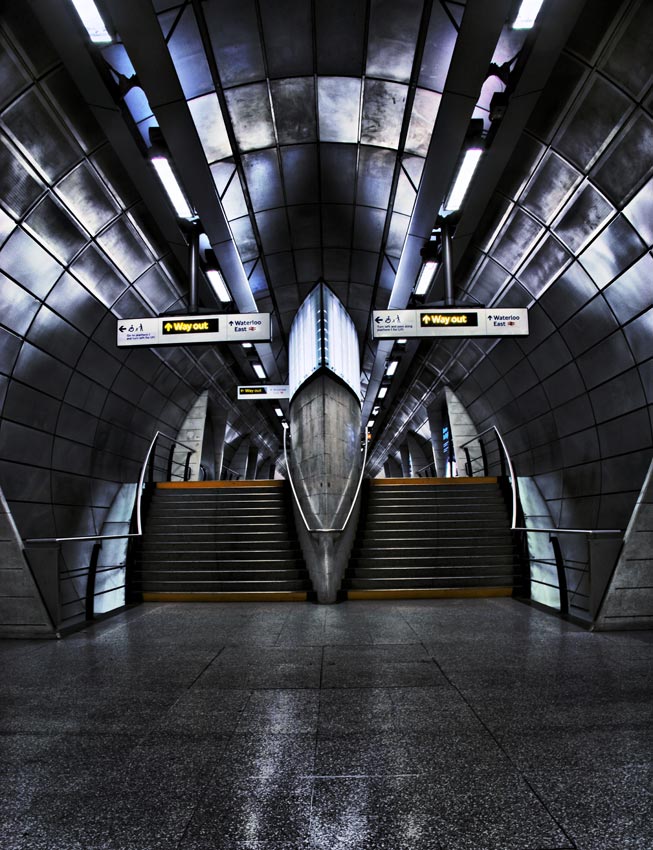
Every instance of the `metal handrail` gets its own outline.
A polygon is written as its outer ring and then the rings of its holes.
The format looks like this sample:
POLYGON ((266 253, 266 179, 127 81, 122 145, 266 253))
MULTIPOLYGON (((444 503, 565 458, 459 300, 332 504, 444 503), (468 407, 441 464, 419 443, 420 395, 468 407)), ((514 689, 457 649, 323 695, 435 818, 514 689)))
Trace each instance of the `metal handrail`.
POLYGON ((64 542, 125 539, 142 536, 142 496, 147 468, 154 448, 159 437, 163 437, 171 442, 184 448, 193 454, 195 450, 178 440, 158 430, 152 439, 142 465, 138 483, 136 506, 136 521, 137 531, 125 534, 109 535, 95 535, 71 537, 33 538, 26 539, 24 543, 60 543, 64 542))
POLYGON ((310 527, 301 506, 292 476, 287 448, 287 437, 289 430, 289 424, 284 422, 284 457, 289 480, 295 501, 307 531, 310 533, 323 533, 342 532, 347 526, 360 492, 366 466, 368 449, 368 431, 365 427, 364 454, 359 479, 355 494, 349 510, 342 527, 338 528, 318 528, 314 529, 310 527))
POLYGON ((487 433, 494 431, 499 441, 508 465, 510 482, 512 493, 512 509, 511 530, 519 530, 516 528, 517 514, 517 508, 518 500, 514 470, 511 458, 504 440, 501 434, 496 426, 491 426, 478 434, 473 438, 460 445, 460 448, 464 448, 470 444, 478 440, 487 433))

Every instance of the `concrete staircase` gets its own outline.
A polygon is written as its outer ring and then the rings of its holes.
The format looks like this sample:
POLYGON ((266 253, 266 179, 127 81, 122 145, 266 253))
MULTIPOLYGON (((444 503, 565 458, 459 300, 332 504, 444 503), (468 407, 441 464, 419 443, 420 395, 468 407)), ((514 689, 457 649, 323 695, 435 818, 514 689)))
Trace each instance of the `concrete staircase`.
POLYGON ((286 481, 217 481, 157 484, 148 510, 143 538, 135 547, 130 569, 129 594, 133 601, 302 601, 307 599, 311 586, 296 536, 286 481))
POLYGON ((519 580, 519 562, 512 538, 507 507, 496 478, 375 479, 370 482, 357 536, 343 583, 343 595, 350 599, 373 598, 419 598, 511 595, 519 580))

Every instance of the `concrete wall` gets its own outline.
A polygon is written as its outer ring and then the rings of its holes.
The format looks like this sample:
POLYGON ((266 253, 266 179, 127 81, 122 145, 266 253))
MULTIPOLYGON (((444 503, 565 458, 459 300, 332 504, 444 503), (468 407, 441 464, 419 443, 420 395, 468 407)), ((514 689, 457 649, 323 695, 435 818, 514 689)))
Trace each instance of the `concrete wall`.
POLYGON ((623 548, 610 582, 595 627, 601 630, 632 628, 645 628, 649 629, 653 627, 653 461, 647 476, 626 532, 623 548))

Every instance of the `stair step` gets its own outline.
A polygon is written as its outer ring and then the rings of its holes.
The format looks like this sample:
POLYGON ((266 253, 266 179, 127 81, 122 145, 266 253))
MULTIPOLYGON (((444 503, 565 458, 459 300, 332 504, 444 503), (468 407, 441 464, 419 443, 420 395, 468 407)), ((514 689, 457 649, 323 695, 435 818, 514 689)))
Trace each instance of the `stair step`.
POLYGON ((498 587, 515 586, 511 576, 501 575, 482 575, 461 577, 455 576, 445 577, 433 576, 418 578, 372 578, 368 579, 356 578, 346 578, 343 589, 404 588, 440 588, 456 586, 461 587, 498 587))
POLYGON ((258 580, 277 581, 282 580, 287 581, 308 580, 308 574, 305 568, 287 569, 240 570, 232 569, 202 569, 200 565, 191 565, 188 569, 180 570, 169 570, 152 568, 147 570, 135 568, 133 580, 142 582, 157 583, 164 581, 190 581, 194 582, 237 581, 249 582, 258 580))

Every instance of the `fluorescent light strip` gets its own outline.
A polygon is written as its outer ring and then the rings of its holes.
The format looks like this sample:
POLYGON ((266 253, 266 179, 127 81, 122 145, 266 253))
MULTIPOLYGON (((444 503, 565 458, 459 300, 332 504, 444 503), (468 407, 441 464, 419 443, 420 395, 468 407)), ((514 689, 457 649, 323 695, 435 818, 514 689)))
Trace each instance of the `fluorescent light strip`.
POLYGON ((522 0, 522 2, 516 18, 512 26, 513 29, 529 29, 533 27, 544 0, 522 0))
POLYGON ((151 161, 172 204, 179 218, 189 219, 193 218, 193 214, 174 173, 168 159, 163 156, 153 156, 151 161))
POLYGON ((398 366, 399 360, 394 360, 389 363, 386 373, 387 377, 392 377, 395 373, 398 366))
POLYGON ((434 260, 429 260, 422 266, 415 289, 415 294, 421 296, 426 294, 432 283, 438 268, 438 262, 434 260))
POLYGON ((279 418, 283 418, 284 414, 282 409, 278 407, 276 407, 274 411, 275 413, 279 418))
POLYGON ((253 363, 252 367, 255 373, 259 379, 266 379, 267 377, 266 373, 262 365, 258 363, 253 363))
POLYGON ((101 16, 93 0, 71 0, 92 42, 98 44, 107 44, 112 42, 112 37, 108 32, 101 16))
POLYGON ((383 387, 379 390, 378 395, 378 399, 384 399, 387 394, 388 389, 387 387, 383 387))
POLYGON ((372 429, 373 428, 375 424, 375 420, 371 419, 367 422, 367 427, 368 429, 372 429))
POLYGON ((460 209, 483 152, 483 148, 469 148, 465 153, 463 161, 455 180, 454 184, 444 208, 447 211, 452 212, 460 209))
POLYGON ((206 274, 217 297, 221 302, 226 303, 230 302, 232 299, 222 275, 218 269, 208 269, 206 274))

